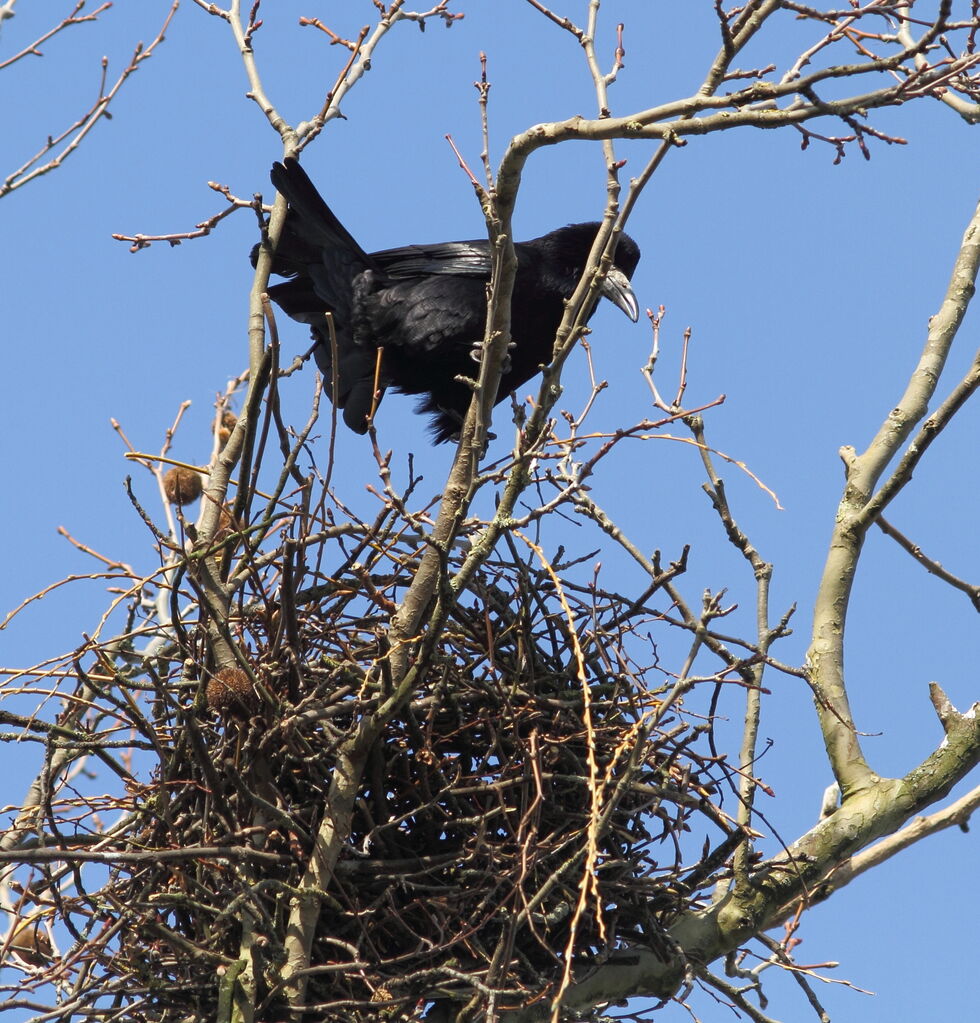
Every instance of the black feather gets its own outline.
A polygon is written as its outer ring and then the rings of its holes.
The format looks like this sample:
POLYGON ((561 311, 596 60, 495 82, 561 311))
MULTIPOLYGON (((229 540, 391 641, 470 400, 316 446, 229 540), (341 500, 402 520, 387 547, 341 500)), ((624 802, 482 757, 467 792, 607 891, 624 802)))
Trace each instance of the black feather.
MULTIPOLYGON (((269 288, 270 297, 291 317, 309 325, 317 343, 313 355, 328 381, 334 373, 326 311, 333 313, 337 355, 337 402, 346 424, 357 433, 366 432, 368 414, 389 386, 406 394, 423 395, 418 411, 432 414, 434 439, 440 443, 456 436, 470 402, 472 390, 454 378, 478 374, 470 352, 482 341, 486 317, 486 285, 491 273, 490 245, 486 239, 402 247, 366 254, 325 203, 304 171, 293 158, 273 166, 272 182, 288 201, 287 219, 274 259, 273 272, 293 279, 269 288), (378 348, 382 349, 378 394, 374 395, 378 348)), ((498 391, 498 403, 551 361, 555 334, 564 312, 564 304, 576 287, 599 229, 597 222, 562 227, 541 237, 515 245, 518 266, 511 308, 513 349, 498 391)), ((641 255, 635 241, 622 234, 614 263, 629 280, 641 255)), ((635 300, 612 286, 608 293, 635 319, 635 300)))

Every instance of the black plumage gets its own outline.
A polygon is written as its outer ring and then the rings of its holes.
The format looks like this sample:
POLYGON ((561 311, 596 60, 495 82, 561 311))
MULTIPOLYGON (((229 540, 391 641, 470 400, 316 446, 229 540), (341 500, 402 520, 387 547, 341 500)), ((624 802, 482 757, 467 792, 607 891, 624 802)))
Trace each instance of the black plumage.
MULTIPOLYGON (((270 297, 292 318, 310 325, 316 344, 314 354, 331 394, 332 348, 324 312, 332 311, 336 338, 336 398, 346 424, 357 433, 365 433, 370 412, 388 387, 422 397, 418 411, 432 414, 434 440, 441 443, 457 436, 473 391, 456 377, 476 377, 478 370, 471 353, 483 338, 486 319, 486 286, 491 270, 490 246, 487 239, 401 247, 367 254, 337 219, 298 163, 290 157, 272 167, 272 182, 288 201, 287 218, 274 259, 273 272, 292 279, 269 288, 270 297)), ((511 307, 512 348, 498 389, 498 403, 551 361, 555 335, 568 300, 582 275, 600 224, 582 223, 559 228, 541 237, 515 245, 518 266, 511 307)), ((623 234, 601 292, 635 321, 639 310, 628 283, 641 256, 634 240, 623 234)))

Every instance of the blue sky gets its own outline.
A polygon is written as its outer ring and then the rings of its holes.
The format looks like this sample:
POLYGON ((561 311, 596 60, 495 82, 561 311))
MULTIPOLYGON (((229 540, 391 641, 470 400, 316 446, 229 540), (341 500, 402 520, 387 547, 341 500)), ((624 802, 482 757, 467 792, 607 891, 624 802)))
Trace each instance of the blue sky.
MULTIPOLYGON (((132 468, 108 420, 116 418, 138 449, 155 451, 182 400, 193 402, 175 443, 175 457, 206 462, 213 395, 246 364, 245 313, 256 221, 246 210, 225 221, 210 238, 132 254, 110 234, 184 232, 223 206, 206 181, 220 181, 241 197, 270 190, 267 170, 282 148, 253 103, 227 27, 188 1, 177 14, 164 44, 121 91, 112 111, 63 167, 0 201, 0 311, 8 380, 0 410, 0 460, 5 474, 0 615, 56 579, 94 566, 55 532, 60 525, 96 550, 148 569, 154 564, 149 538, 126 498, 122 480, 132 472, 139 495, 153 501, 152 481, 132 468)), ((697 139, 669 155, 628 226, 644 253, 633 284, 642 307, 666 305, 662 382, 675 380, 682 329, 693 328, 688 402, 728 397, 707 419, 711 443, 746 463, 780 495, 782 511, 737 470, 725 474, 734 513, 775 569, 773 607, 799 603, 795 633, 776 654, 798 664, 806 647, 810 608, 841 488, 840 445, 864 446, 900 395, 946 285, 955 250, 978 197, 978 133, 934 100, 872 114, 875 127, 906 137, 908 146, 872 142, 870 162, 853 149, 838 167, 826 146, 801 152, 797 133, 746 130, 697 139)), ((452 27, 399 25, 379 47, 371 70, 303 161, 332 207, 366 249, 483 234, 481 209, 444 138, 447 132, 475 168, 481 143, 474 83, 482 49, 489 59, 492 153, 498 159, 510 136, 534 123, 594 112, 591 85, 576 43, 517 0, 459 0, 466 18, 452 27)), ((839 975, 878 993, 873 1000, 835 986, 819 992, 836 1020, 969 1018, 975 1010, 968 968, 975 967, 976 838, 954 830, 914 849, 810 913, 803 926, 802 961, 840 961, 839 975)), ((852 605, 848 653, 850 695, 872 764, 881 773, 905 773, 941 740, 925 687, 935 679, 961 709, 976 699, 977 616, 963 595, 944 588, 877 532, 870 536, 852 605)), ((685 593, 728 586, 742 624, 751 620, 752 581, 719 532, 691 449, 668 441, 623 446, 594 480, 594 496, 644 548, 675 557, 685 543, 694 545, 685 593)), ((119 2, 95 23, 78 26, 0 74, 5 93, 0 169, 3 177, 88 106, 96 92, 102 54, 118 74, 137 40, 151 41, 169 5, 119 2)), ((610 96, 617 115, 689 94, 700 82, 717 45, 711 2, 606 2, 601 52, 612 55, 615 22, 625 21, 626 65, 610 96)), ((930 554, 961 576, 980 581, 976 518, 978 409, 968 407, 931 452, 888 516, 930 554)), ((315 4, 283 0, 268 5, 257 46, 267 92, 293 124, 315 113, 346 54, 297 18, 317 15, 344 36, 371 20, 371 3, 315 4)), ((764 809, 785 837, 794 837, 813 820, 828 776, 808 693, 797 683, 771 674, 762 735, 776 740, 761 769, 778 796, 764 809)), ((604 178, 599 149, 577 144, 543 150, 528 164, 514 222, 518 239, 602 214, 604 178)), ((649 330, 609 308, 593 320, 596 372, 611 383, 595 409, 596 429, 629 424, 652 413, 640 369, 649 353, 649 330)), ((99 584, 55 592, 0 634, 0 664, 21 666, 72 648, 95 624, 106 601, 99 584)), ((396 451, 396 468, 413 452, 434 494, 451 460, 449 449, 431 449, 409 399, 389 395, 378 418, 381 444, 396 451)), ((23 3, 0 30, 0 61, 50 27, 51 5, 23 3)), ((363 438, 339 435, 337 477, 356 502, 374 478, 363 438)), ((0 747, 7 802, 16 802, 32 775, 34 750, 0 747)), ((978 335, 975 312, 963 328, 939 393, 945 393, 972 358, 978 335)), ((785 61, 806 33, 790 21, 770 57, 763 38, 745 59, 785 61)), ((774 983, 773 1016, 802 1020, 808 1011, 790 983, 774 983)), ((284 385, 286 407, 302 422, 313 386, 311 369, 284 385)), ((566 404, 576 409, 585 397, 586 361, 577 353, 565 370, 566 404)), ((641 585, 630 565, 604 554, 607 584, 622 590, 641 585)), ((284 349, 296 353, 308 344, 303 327, 281 321, 284 349)), ((634 142, 619 149, 637 173, 649 150, 634 142)), ((700 1001, 701 1019, 727 1018, 727 1010, 700 1001)), ((583 21, 586 4, 569 2, 566 13, 583 21)), ((740 709, 734 699, 724 710, 737 725, 740 709)))

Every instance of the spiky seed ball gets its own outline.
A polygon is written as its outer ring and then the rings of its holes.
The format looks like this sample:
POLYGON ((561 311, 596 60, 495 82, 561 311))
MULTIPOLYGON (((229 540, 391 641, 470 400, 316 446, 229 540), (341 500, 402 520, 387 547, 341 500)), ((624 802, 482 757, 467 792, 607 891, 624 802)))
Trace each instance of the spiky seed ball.
POLYGON ((222 447, 226 444, 232 432, 237 424, 238 418, 233 412, 226 410, 222 414, 218 428, 218 434, 219 442, 222 447))
POLYGON ((191 503, 199 498, 203 490, 203 480, 201 474, 193 470, 182 467, 173 467, 164 475, 164 489, 169 502, 176 505, 185 505, 191 503))
POLYGON ((220 713, 227 713, 240 717, 247 717, 251 711, 257 709, 257 697, 248 675, 240 668, 224 668, 216 672, 208 682, 206 688, 206 698, 208 706, 211 710, 220 713))

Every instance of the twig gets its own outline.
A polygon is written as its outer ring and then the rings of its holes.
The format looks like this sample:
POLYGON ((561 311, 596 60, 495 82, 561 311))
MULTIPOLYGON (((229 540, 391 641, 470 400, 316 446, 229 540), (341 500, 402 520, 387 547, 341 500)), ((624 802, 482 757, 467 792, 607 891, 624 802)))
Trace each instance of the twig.
MULTIPOLYGON (((105 86, 109 60, 104 57, 101 62, 101 79, 98 98, 91 108, 69 127, 56 136, 49 136, 44 146, 29 160, 6 177, 0 184, 0 198, 58 167, 74 152, 98 121, 109 116, 109 107, 126 80, 141 67, 144 62, 152 56, 157 46, 163 42, 166 32, 179 4, 179 0, 174 0, 158 34, 145 49, 142 43, 138 44, 130 61, 107 92, 105 86), (64 148, 44 164, 35 165, 68 138, 64 148)), ((96 12, 82 20, 88 20, 100 11, 96 12)), ((80 3, 74 10, 80 9, 80 3)))

